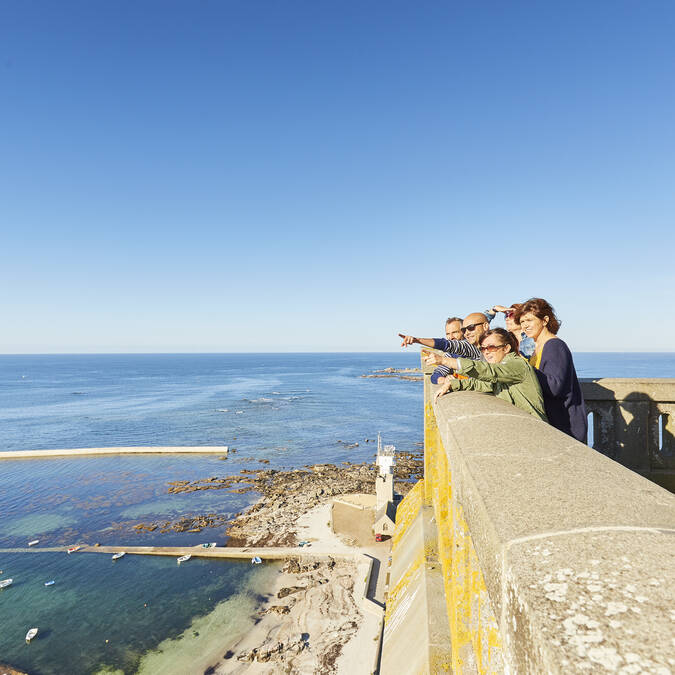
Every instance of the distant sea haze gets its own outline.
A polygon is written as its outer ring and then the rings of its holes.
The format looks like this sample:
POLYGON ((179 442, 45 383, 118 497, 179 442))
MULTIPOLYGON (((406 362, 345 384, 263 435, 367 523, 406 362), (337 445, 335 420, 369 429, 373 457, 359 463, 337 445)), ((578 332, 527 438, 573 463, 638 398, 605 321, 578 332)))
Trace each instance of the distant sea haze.
MULTIPOLYGON (((65 546, 79 542, 128 545, 193 545, 206 541, 226 542, 224 525, 198 533, 139 531, 132 526, 139 523, 173 523, 192 514, 215 513, 229 518, 255 501, 256 495, 213 490, 169 495, 168 482, 238 474, 243 470, 298 468, 311 464, 373 461, 377 434, 401 451, 420 451, 423 438, 422 382, 388 378, 363 378, 377 369, 419 367, 419 351, 380 354, 240 354, 0 356, 0 450, 127 446, 228 445, 231 450, 227 460, 214 456, 114 456, 4 461, 0 508, 0 578, 14 578, 14 585, 2 592, 3 629, 0 633, 0 659, 28 672, 86 674, 117 669, 126 672, 187 672, 175 655, 187 649, 188 640, 211 640, 208 626, 227 624, 232 637, 247 629, 256 605, 256 592, 264 589, 273 568, 257 570, 243 563, 196 561, 178 568, 173 560, 128 556, 114 563, 106 556, 15 552, 37 538, 40 547, 65 546), (26 650, 23 638, 32 625, 40 626, 40 637, 26 650), (87 639, 86 658, 75 648, 87 639)), ((579 377, 675 377, 675 354, 616 354, 578 353, 574 355, 579 377)), ((196 642, 193 649, 209 648, 196 642)))

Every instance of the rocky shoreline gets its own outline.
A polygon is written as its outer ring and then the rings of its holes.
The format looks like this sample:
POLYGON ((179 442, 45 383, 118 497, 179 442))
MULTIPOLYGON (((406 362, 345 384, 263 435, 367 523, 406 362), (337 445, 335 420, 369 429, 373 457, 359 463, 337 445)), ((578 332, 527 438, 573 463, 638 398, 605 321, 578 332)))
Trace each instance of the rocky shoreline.
MULTIPOLYGON (((234 493, 257 493, 261 495, 256 503, 232 519, 225 515, 214 513, 185 516, 173 521, 164 520, 132 525, 136 532, 199 532, 206 528, 221 527, 227 524, 228 546, 289 546, 297 543, 295 523, 302 514, 338 495, 353 493, 374 493, 376 468, 373 463, 352 464, 347 462, 341 465, 329 464, 318 464, 285 471, 270 469, 251 470, 243 469, 240 474, 222 477, 215 476, 193 481, 173 481, 168 484, 168 494, 176 494, 207 490, 227 490, 234 493)), ((395 467, 395 490, 404 496, 422 475, 423 463, 421 453, 403 453, 397 453, 397 463, 395 467)))
POLYGON ((291 579, 295 582, 293 586, 281 586, 274 596, 274 600, 260 611, 261 622, 247 638, 225 654, 222 663, 214 668, 213 673, 244 673, 250 670, 256 673, 285 673, 308 672, 337 673, 337 663, 343 648, 357 633, 362 617, 353 593, 356 568, 352 562, 328 560, 305 563, 292 559, 285 563, 282 572, 284 581, 291 579))
MULTIPOLYGON (((344 651, 345 645, 355 641, 359 645, 352 651, 360 654, 372 651, 373 637, 366 628, 359 601, 354 592, 357 575, 356 562, 341 558, 319 560, 288 559, 283 568, 276 591, 259 613, 260 622, 247 637, 228 651, 220 663, 213 666, 212 673, 268 673, 319 672, 323 673, 358 672, 363 664, 355 664, 344 651)), ((266 470, 242 473, 223 482, 219 479, 171 485, 171 489, 182 491, 209 487, 214 485, 247 487, 262 494, 257 503, 235 518, 228 530, 229 545, 246 546, 296 546, 299 526, 303 528, 303 536, 312 539, 302 521, 314 519, 308 529, 328 528, 325 511, 332 497, 356 492, 373 493, 376 471, 371 463, 342 465, 320 464, 289 471, 266 470)), ((424 470, 420 453, 397 453, 395 481, 397 491, 406 495, 424 470)))

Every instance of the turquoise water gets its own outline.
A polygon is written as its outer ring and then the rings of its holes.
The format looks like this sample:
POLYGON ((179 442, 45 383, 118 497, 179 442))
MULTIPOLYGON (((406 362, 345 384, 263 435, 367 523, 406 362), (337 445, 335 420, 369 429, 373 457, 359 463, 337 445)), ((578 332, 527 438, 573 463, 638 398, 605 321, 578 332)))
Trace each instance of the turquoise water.
MULTIPOLYGON (((128 545, 193 545, 205 541, 226 542, 223 526, 198 533, 137 532, 132 525, 207 513, 231 516, 255 500, 255 495, 213 491, 169 495, 167 482, 237 474, 243 469, 292 468, 320 462, 367 461, 374 455, 374 445, 364 442, 380 433, 400 450, 417 450, 422 439, 422 383, 392 379, 365 379, 360 375, 388 367, 418 366, 419 354, 409 353, 379 354, 0 356, 0 450, 12 450, 129 445, 227 445, 235 449, 225 461, 215 456, 116 456, 3 461, 0 494, 0 578, 14 577, 14 586, 0 593, 0 659, 33 673, 153 672, 162 673, 204 672, 195 665, 213 649, 222 657, 224 634, 233 638, 251 624, 260 593, 276 572, 271 565, 261 570, 242 563, 193 560, 179 568, 173 559, 128 556, 114 564, 106 554, 7 553, 2 550, 22 548, 32 539, 40 539, 40 546, 64 546, 80 541, 128 545), (40 628, 40 635, 30 646, 24 643, 25 632, 34 624, 40 628), (42 584, 51 578, 57 582, 50 588, 42 584)), ((575 354, 580 377, 675 377, 675 354, 575 354)))
POLYGON ((163 642, 164 672, 183 672, 173 658, 182 645, 199 636, 199 629, 190 631, 192 618, 212 614, 220 603, 241 595, 238 607, 215 625, 211 622, 204 637, 218 638, 244 630, 251 624, 246 620, 263 599, 254 589, 265 584, 274 565, 262 570, 245 562, 227 562, 193 559, 178 566, 174 558, 129 555, 114 562, 109 554, 63 553, 1 553, 0 558, 4 576, 14 578, 12 586, 0 592, 0 612, 3 628, 0 637, 1 660, 32 673, 92 673, 104 669, 129 673, 143 667, 143 656, 152 654, 159 661, 158 645, 163 642), (38 638, 28 645, 24 641, 27 629, 39 626, 38 638), (54 585, 45 588, 44 582, 54 579, 54 585))

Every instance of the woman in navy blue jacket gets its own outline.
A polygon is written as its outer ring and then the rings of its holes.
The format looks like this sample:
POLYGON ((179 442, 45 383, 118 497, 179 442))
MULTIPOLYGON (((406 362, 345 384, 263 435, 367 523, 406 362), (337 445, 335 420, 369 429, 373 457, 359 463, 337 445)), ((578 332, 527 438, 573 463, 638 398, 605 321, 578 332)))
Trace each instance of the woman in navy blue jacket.
POLYGON ((524 303, 515 318, 527 336, 533 338, 536 346, 534 354, 530 358, 530 363, 535 367, 544 397, 545 408, 549 422, 558 429, 584 443, 587 439, 587 414, 571 353, 565 342, 556 336, 560 325, 551 305, 547 301, 540 298, 532 298, 524 303))

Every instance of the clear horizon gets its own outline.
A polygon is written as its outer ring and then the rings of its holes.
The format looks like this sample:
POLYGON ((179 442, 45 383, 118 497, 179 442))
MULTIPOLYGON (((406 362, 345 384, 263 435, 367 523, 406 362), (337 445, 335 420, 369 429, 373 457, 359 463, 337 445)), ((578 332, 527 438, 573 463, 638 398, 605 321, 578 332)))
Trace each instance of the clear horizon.
MULTIPOLYGON (((379 351, 360 350, 342 351, 284 351, 272 352, 250 351, 185 351, 151 352, 135 351, 103 352, 26 352, 0 353, 0 357, 5 356, 81 356, 148 355, 231 355, 241 354, 256 355, 314 354, 380 354, 419 353, 419 348, 406 351, 389 351, 385 350, 379 351)), ((623 351, 609 350, 605 351, 577 350, 575 353, 592 354, 675 354, 675 350, 665 351, 623 351)))
POLYGON ((0 223, 0 282, 5 290, 0 353, 183 353, 396 352, 399 331, 425 337, 442 335, 444 319, 539 296, 551 301, 563 323, 559 336, 576 352, 664 352, 672 350, 675 316, 667 305, 675 285, 675 131, 675 4, 661 0, 546 3, 457 2, 285 3, 146 0, 137 4, 6 0, 0 8, 0 86, 5 104, 0 112, 0 223))

